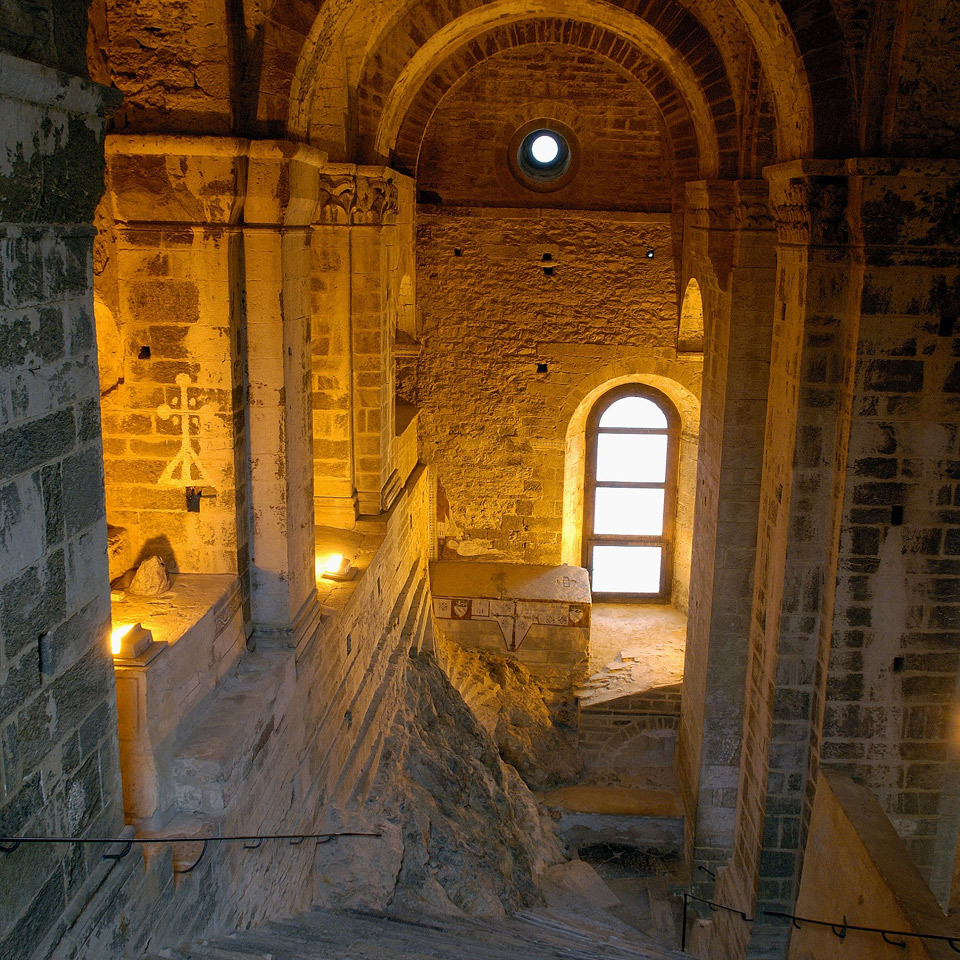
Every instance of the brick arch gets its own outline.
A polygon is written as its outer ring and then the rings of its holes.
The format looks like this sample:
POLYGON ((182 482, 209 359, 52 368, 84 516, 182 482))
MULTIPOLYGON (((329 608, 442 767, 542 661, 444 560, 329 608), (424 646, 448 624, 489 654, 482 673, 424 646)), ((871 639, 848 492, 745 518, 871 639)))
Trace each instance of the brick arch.
POLYGON ((622 70, 640 83, 651 95, 661 113, 670 142, 673 176, 682 179, 697 179, 700 175, 700 156, 702 147, 706 146, 712 168, 731 174, 737 159, 734 145, 721 154, 714 138, 703 146, 699 141, 698 132, 686 103, 668 74, 634 45, 610 32, 580 22, 556 19, 539 19, 498 27, 462 46, 445 59, 419 89, 401 124, 389 162, 398 169, 415 176, 421 146, 430 119, 443 97, 468 75, 474 67, 506 51, 529 45, 554 43, 594 53, 622 70))
MULTIPOLYGON (((391 155, 403 120, 423 86, 433 79, 451 51, 473 43, 483 44, 492 31, 514 28, 527 21, 549 17, 556 11, 558 22, 578 23, 598 34, 603 44, 598 51, 609 55, 611 48, 636 47, 668 77, 673 89, 663 93, 679 92, 696 127, 701 157, 701 176, 736 175, 735 163, 720 174, 720 156, 736 156, 738 127, 737 112, 722 57, 706 30, 688 11, 671 0, 662 0, 656 23, 638 17, 622 6, 595 0, 493 0, 471 10, 425 37, 412 54, 406 53, 416 41, 405 36, 412 26, 401 19, 369 60, 358 85, 361 139, 368 161, 391 155)), ((659 99, 657 88, 649 88, 655 99, 659 99)), ((422 29, 414 34, 420 40, 425 33, 422 29)), ((476 0, 461 0, 464 6, 476 0)))
MULTIPOLYGON (((351 83, 345 62, 367 60, 396 23, 421 6, 426 11, 424 22, 437 30, 444 21, 483 4, 487 0, 407 0, 385 5, 379 0, 276 0, 256 27, 256 76, 251 78, 255 101, 255 126, 260 132, 282 134, 309 141, 315 107, 333 93, 346 104, 351 83), (350 24, 354 31, 349 44, 344 41, 350 24)), ((839 23, 831 0, 728 0, 756 53, 769 85, 776 115, 780 160, 843 152, 847 141, 855 138, 854 89, 839 23)), ((671 0, 609 0, 609 5, 661 24, 683 8, 671 0)), ((571 0, 554 0, 542 15, 561 15, 571 0)))

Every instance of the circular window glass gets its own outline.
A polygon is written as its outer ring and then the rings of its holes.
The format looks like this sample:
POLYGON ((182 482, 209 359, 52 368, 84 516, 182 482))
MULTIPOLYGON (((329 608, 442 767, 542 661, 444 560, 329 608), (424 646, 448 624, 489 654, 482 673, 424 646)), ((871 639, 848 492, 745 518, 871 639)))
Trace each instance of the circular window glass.
POLYGON ((540 128, 527 133, 522 139, 517 152, 517 165, 524 175, 535 181, 546 182, 558 179, 566 173, 570 163, 571 154, 569 146, 564 136, 555 130, 540 128))

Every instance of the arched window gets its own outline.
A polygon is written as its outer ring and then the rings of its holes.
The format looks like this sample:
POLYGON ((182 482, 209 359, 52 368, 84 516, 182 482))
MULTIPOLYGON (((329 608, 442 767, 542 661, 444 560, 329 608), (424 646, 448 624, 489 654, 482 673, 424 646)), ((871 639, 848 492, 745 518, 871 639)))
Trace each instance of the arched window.
POLYGON ((594 596, 603 599, 630 599, 669 600, 671 576, 673 523, 676 510, 676 484, 679 417, 669 400, 660 391, 638 384, 629 384, 611 391, 599 399, 588 420, 586 471, 584 493, 583 563, 589 572, 594 596))

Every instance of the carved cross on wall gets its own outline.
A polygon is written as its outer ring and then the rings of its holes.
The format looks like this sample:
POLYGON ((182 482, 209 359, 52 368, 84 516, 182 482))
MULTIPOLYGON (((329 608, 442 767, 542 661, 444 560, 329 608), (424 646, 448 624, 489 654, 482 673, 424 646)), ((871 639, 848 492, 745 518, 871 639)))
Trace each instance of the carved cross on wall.
POLYGON ((207 477, 198 451, 194 449, 191 429, 192 425, 196 426, 198 446, 204 421, 214 412, 213 406, 208 403, 196 408, 197 400, 189 398, 188 391, 192 379, 186 374, 181 373, 176 378, 176 383, 180 389, 180 398, 174 398, 171 405, 164 403, 157 408, 157 415, 164 420, 172 419, 179 422, 181 430, 181 446, 179 452, 164 470, 158 482, 162 486, 182 487, 201 486, 212 486, 207 477))

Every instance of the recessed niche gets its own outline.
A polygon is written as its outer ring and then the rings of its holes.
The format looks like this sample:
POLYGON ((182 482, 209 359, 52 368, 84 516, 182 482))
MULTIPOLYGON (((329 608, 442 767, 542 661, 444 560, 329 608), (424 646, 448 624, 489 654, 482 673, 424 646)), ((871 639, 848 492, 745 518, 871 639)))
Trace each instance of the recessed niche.
POLYGON ((941 316, 939 324, 938 334, 942 337, 953 337, 956 325, 957 316, 941 316))
POLYGON ((143 345, 140 349, 138 355, 138 359, 143 360, 149 360, 151 357, 151 348, 147 345, 143 345))
POLYGON ((891 526, 898 526, 902 525, 904 518, 904 509, 903 505, 893 505, 891 508, 891 526))
POLYGON ((539 362, 536 366, 537 373, 542 374, 548 373, 548 364, 544 362, 539 362))

